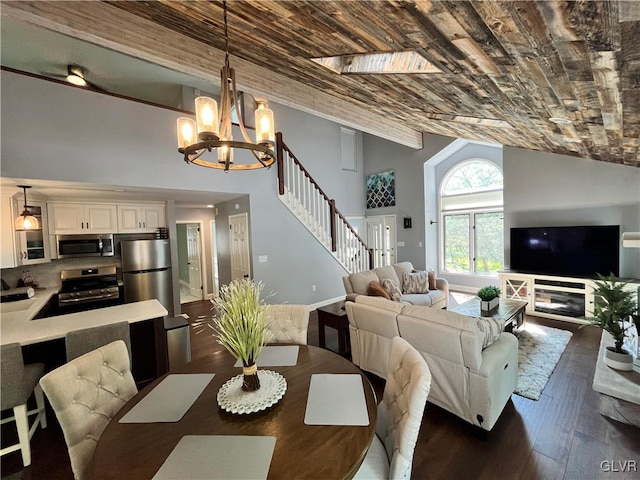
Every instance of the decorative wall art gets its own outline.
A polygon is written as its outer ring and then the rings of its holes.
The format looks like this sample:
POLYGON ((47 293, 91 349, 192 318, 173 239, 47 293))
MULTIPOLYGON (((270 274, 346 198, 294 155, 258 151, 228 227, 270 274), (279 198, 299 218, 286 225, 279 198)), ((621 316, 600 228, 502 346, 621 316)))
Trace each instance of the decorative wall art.
POLYGON ((395 172, 391 170, 389 171, 383 172, 366 176, 365 182, 366 194, 366 209, 395 206, 395 172))

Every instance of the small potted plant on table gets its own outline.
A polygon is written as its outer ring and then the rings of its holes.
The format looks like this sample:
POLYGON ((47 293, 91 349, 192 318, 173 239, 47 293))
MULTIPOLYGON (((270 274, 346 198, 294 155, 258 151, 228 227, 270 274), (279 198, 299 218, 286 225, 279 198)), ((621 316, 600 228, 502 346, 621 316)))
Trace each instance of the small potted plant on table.
POLYGON ((614 345, 605 348, 605 364, 612 368, 625 371, 633 370, 633 356, 623 348, 625 337, 627 330, 633 326, 632 315, 637 312, 638 306, 634 292, 625 289, 627 282, 620 282, 612 273, 608 277, 598 274, 599 280, 594 282, 596 286, 594 293, 595 298, 594 307, 594 316, 586 319, 590 325, 596 326, 609 333, 613 337, 614 345))
POLYGON ((477 296, 480 300, 480 306, 481 312, 486 313, 490 312, 494 309, 499 305, 499 299, 501 291, 497 286, 485 286, 478 290, 477 296))

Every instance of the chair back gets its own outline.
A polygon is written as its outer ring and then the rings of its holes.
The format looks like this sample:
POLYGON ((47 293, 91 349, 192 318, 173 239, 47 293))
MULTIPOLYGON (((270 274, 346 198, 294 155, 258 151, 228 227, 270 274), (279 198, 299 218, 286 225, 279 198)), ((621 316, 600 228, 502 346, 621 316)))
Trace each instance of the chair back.
POLYGON ((413 456, 431 383, 431 374, 426 362, 419 352, 406 341, 400 337, 395 337, 392 341, 388 372, 382 401, 378 407, 378 418, 376 426, 376 433, 384 445, 388 457, 390 461, 390 479, 410 479, 413 456))
POLYGON ((24 387, 24 365, 21 347, 19 343, 13 343, 0 346, 1 374, 0 402, 2 411, 25 403, 32 391, 24 387))
POLYGON ((137 393, 137 388, 131 374, 129 357, 125 344, 122 340, 118 340, 79 357, 45 375, 40 381, 41 385, 55 412, 63 432, 70 456, 72 469, 76 479, 83 480, 91 477, 91 466, 94 452, 98 441, 107 424, 123 405, 137 393))
POLYGON ((270 341, 276 343, 291 343, 305 345, 307 344, 307 335, 309 320, 309 307, 306 305, 297 305, 284 304, 280 305, 264 305, 263 307, 266 311, 266 323, 273 336, 270 341))
POLYGON ((68 362, 78 357, 117 340, 123 340, 127 348, 129 357, 131 360, 131 347, 129 326, 128 322, 124 321, 107 325, 97 327, 93 327, 69 332, 65 335, 65 342, 67 361, 68 362))

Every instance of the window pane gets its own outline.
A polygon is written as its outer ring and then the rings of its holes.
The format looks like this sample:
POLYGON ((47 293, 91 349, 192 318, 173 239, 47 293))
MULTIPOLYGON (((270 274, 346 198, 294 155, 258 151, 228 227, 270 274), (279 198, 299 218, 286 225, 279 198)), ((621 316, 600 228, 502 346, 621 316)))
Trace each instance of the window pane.
POLYGON ((503 179, 501 170, 491 162, 485 161, 472 161, 466 162, 452 170, 444 182, 442 190, 442 195, 448 195, 469 193, 487 190, 503 189, 503 179))
POLYGON ((444 269, 448 272, 460 272, 469 273, 470 269, 469 256, 469 215, 445 215, 444 219, 444 269))
POLYGON ((476 239, 475 250, 475 272, 479 274, 494 275, 503 268, 503 254, 504 250, 503 241, 503 216, 502 212, 493 212, 491 213, 479 213, 475 215, 475 235, 476 239))

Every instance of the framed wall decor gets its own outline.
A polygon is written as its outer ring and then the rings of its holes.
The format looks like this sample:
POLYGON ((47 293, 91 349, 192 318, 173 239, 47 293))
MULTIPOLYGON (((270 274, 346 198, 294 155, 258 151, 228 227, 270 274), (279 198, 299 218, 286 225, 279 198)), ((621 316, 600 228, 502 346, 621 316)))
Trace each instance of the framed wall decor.
POLYGON ((391 170, 366 176, 365 180, 366 198, 366 209, 395 206, 395 174, 394 170, 391 170))

